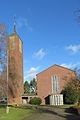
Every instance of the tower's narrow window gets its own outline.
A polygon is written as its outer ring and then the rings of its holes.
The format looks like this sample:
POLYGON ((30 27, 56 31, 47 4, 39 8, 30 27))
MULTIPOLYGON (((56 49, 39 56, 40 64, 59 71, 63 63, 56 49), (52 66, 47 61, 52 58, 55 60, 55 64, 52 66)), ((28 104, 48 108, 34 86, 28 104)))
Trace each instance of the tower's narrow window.
POLYGON ((15 50, 16 40, 15 42, 15 37, 13 35, 11 38, 10 36, 9 46, 10 44, 9 48, 10 46, 10 50, 15 50))
POLYGON ((22 43, 20 39, 19 42, 19 50, 22 54, 22 43))

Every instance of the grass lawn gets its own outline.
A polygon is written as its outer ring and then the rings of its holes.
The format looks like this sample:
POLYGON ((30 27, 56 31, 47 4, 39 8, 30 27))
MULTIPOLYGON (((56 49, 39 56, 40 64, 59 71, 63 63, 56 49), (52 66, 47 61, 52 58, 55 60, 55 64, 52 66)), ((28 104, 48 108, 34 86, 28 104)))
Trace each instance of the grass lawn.
POLYGON ((6 108, 1 107, 0 110, 0 120, 21 120, 26 117, 30 115, 34 112, 36 111, 30 109, 26 109, 28 108, 24 109, 18 108, 10 107, 10 111, 7 115, 6 110, 6 108))
POLYGON ((57 108, 57 107, 60 108, 68 108, 76 106, 75 104, 65 104, 63 105, 39 105, 43 107, 43 108, 46 107, 57 108))

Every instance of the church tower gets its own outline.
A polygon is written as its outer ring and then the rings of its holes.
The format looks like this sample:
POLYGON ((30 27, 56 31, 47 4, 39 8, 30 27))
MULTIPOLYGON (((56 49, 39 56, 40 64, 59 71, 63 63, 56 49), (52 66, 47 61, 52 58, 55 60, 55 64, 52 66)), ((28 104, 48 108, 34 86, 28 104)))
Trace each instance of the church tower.
POLYGON ((16 22, 14 19, 14 30, 13 34, 8 36, 7 38, 8 46, 8 104, 21 104, 22 102, 22 97, 21 97, 24 92, 23 77, 23 43, 19 36, 18 35, 16 31, 16 22))

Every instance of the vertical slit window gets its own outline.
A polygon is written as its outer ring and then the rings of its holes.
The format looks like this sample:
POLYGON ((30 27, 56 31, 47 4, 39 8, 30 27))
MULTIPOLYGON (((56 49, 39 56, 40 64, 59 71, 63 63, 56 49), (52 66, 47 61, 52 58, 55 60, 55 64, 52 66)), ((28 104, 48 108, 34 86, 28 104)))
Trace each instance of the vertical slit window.
POLYGON ((60 92, 60 77, 56 75, 52 76, 52 93, 55 94, 59 94, 60 92))

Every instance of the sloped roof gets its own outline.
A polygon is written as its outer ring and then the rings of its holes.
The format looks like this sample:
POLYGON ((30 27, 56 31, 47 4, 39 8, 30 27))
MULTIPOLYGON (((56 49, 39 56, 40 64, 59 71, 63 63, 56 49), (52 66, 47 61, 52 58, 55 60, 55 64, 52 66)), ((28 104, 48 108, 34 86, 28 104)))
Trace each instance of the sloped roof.
POLYGON ((65 67, 55 64, 51 66, 37 74, 36 75, 36 76, 41 73, 51 68, 56 66, 61 68, 66 69, 68 70, 76 73, 76 71, 74 70, 68 69, 70 68, 65 67))

